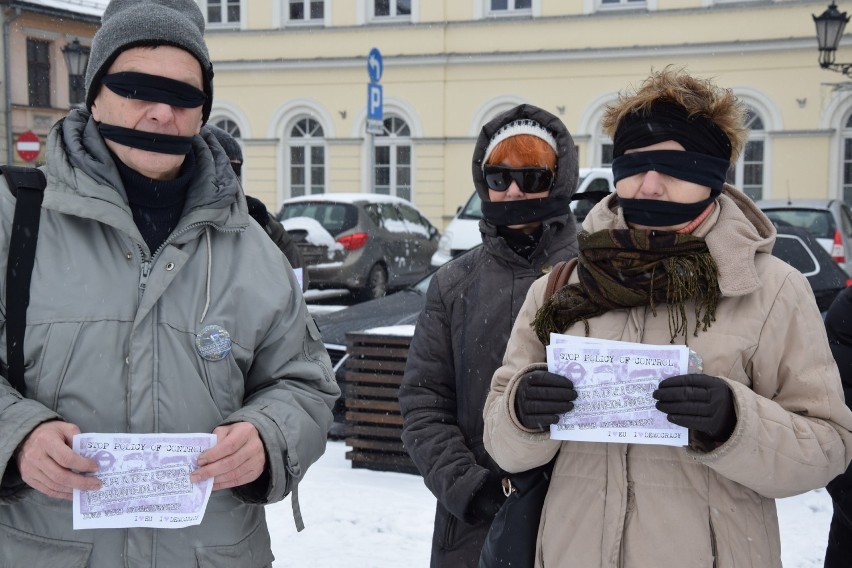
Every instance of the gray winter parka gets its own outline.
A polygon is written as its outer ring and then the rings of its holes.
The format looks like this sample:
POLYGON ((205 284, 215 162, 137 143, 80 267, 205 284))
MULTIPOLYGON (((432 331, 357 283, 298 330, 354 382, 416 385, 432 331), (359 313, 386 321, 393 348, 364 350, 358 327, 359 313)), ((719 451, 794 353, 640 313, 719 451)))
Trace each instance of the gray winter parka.
MULTIPOLYGON (((113 568, 167 566, 267 567, 273 561, 263 505, 284 499, 324 451, 333 402, 339 394, 319 332, 307 310, 297 283, 281 252, 257 224, 250 222, 243 193, 218 142, 205 130, 192 142, 197 167, 178 226, 158 251, 149 251, 132 218, 116 166, 87 111, 74 110, 53 128, 48 139, 45 190, 25 337, 26 399, 0 378, 0 566, 113 568), (254 483, 212 493, 201 525, 180 529, 120 529, 72 530, 71 502, 47 497, 22 483, 12 454, 37 424, 57 418, 78 425, 82 432, 131 433, 208 433, 219 425, 245 421, 255 425, 266 449, 266 474, 254 483), (226 328, 232 339, 231 354, 219 361, 204 360, 196 349, 196 335, 210 323, 226 328)), ((0 288, 5 299, 5 276, 14 199, 3 181, 0 185, 0 288)), ((0 315, 0 357, 6 359, 5 300, 0 315)))
MULTIPOLYGON (((543 221, 544 230, 537 247, 529 261, 511 250, 494 225, 484 220, 480 223, 483 245, 442 266, 434 275, 427 292, 426 305, 417 322, 411 344, 399 397, 404 423, 402 438, 406 448, 423 476, 426 485, 437 498, 437 506, 431 560, 431 567, 461 568, 476 565, 491 520, 475 519, 469 510, 472 500, 491 474, 504 474, 485 451, 482 440, 483 430, 482 411, 494 371, 499 367, 512 326, 531 284, 556 262, 577 256, 576 223, 567 206, 563 214, 543 221)), ((473 156, 474 169, 481 166, 484 152, 492 134, 504 123, 529 116, 555 133, 560 150, 557 176, 552 194, 569 198, 577 188, 577 172, 571 136, 558 119, 530 105, 523 105, 515 115, 502 115, 484 127, 473 156)), ((481 174, 473 179, 481 197, 488 199, 488 191, 481 174)))

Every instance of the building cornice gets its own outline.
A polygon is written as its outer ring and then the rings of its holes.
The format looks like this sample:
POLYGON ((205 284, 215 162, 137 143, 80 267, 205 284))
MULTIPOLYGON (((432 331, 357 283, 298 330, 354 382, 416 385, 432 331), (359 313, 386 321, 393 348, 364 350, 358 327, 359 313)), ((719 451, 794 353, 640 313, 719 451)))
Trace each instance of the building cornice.
MULTIPOLYGON (((603 48, 596 48, 525 51, 485 52, 384 56, 384 67, 453 66, 516 63, 543 63, 554 62, 683 57, 700 55, 745 54, 814 50, 816 54, 816 39, 810 36, 800 38, 670 45, 655 45, 603 48)), ((214 68, 218 71, 254 71, 359 68, 364 66, 365 56, 351 57, 214 60, 214 68)), ((842 45, 852 45, 852 40, 843 40, 842 45)))

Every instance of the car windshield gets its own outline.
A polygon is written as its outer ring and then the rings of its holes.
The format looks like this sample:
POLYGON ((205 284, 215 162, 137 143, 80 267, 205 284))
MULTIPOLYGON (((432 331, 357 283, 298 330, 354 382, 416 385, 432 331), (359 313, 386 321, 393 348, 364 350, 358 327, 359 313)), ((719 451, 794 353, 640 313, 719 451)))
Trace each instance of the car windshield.
POLYGON ((466 204, 463 210, 459 213, 458 217, 462 219, 482 219, 482 211, 481 209, 482 203, 478 193, 474 192, 472 196, 466 204))
POLYGON ((318 221, 333 237, 356 226, 358 218, 357 208, 352 204, 321 201, 300 201, 283 205, 279 217, 279 221, 299 217, 307 217, 318 221))
POLYGON ((792 208, 786 208, 782 209, 772 209, 764 210, 764 212, 773 222, 795 226, 807 230, 810 234, 816 238, 822 238, 833 239, 835 231, 835 225, 830 211, 818 209, 792 208))

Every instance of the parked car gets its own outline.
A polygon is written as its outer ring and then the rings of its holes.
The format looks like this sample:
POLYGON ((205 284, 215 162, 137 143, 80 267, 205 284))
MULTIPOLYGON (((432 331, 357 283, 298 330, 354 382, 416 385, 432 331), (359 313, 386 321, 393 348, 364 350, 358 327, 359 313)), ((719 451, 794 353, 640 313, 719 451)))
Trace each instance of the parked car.
POLYGON ((758 206, 771 220, 788 224, 805 229, 813 236, 834 259, 848 275, 852 276, 852 259, 848 258, 852 251, 852 211, 843 201, 834 199, 788 199, 786 200, 762 200, 756 202, 758 206))
POLYGON ((416 282, 431 270, 430 260, 437 247, 440 232, 408 200, 388 195, 356 193, 335 193, 306 196, 288 199, 282 204, 278 218, 295 241, 304 259, 311 287, 319 289, 349 289, 358 300, 382 297, 389 291, 416 282))
POLYGON ((845 288, 852 281, 817 240, 806 230, 785 223, 774 221, 778 233, 772 254, 788 263, 805 275, 814 293, 820 312, 824 314, 839 292, 845 288))
MULTIPOLYGON (((447 226, 439 242, 437 250, 431 260, 432 266, 439 266, 481 242, 481 235, 479 229, 479 222, 482 218, 481 199, 475 190, 469 199, 447 226)), ((611 168, 581 168, 579 172, 578 188, 571 200, 570 207, 576 218, 578 226, 595 204, 615 190, 611 168)))

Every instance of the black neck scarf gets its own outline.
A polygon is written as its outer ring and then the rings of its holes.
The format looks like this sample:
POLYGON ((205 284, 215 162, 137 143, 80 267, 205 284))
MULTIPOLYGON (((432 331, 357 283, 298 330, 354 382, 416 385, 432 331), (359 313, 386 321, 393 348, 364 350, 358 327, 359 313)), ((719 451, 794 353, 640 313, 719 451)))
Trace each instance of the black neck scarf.
POLYGON ((656 317, 656 307, 661 304, 669 304, 669 327, 672 342, 680 334, 687 340, 687 320, 685 304, 690 299, 694 300, 696 322, 693 335, 697 335, 700 326, 705 331, 715 319, 715 313, 721 294, 718 284, 717 267, 703 239, 691 235, 657 231, 619 230, 605 230, 592 233, 581 231, 578 236, 580 254, 577 272, 581 282, 564 286, 546 301, 538 311, 532 325, 540 341, 547 346, 551 332, 561 333, 578 321, 584 321, 586 337, 590 332, 588 320, 612 310, 649 306, 656 317))

